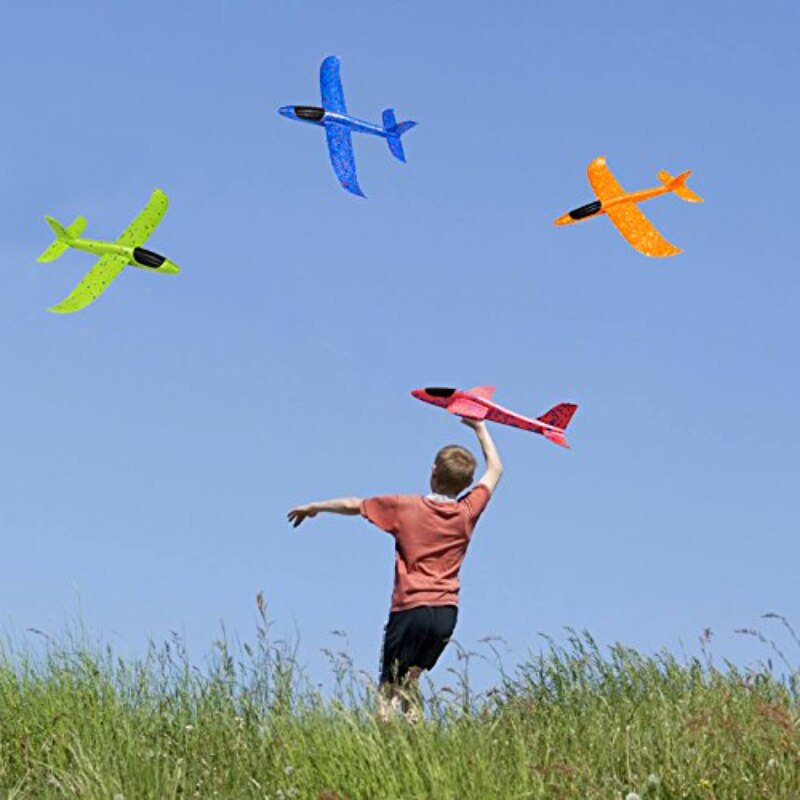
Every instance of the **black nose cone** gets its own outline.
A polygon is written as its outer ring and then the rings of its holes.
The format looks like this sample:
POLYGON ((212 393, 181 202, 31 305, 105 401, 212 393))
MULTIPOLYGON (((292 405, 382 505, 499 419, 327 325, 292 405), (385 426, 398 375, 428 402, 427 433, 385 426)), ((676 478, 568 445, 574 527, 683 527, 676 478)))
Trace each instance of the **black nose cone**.
POLYGON ((594 215, 601 211, 602 203, 598 200, 568 212, 570 217, 575 220, 580 220, 594 215))
POLYGON ((295 106, 294 111, 298 118, 313 121, 320 121, 324 118, 325 111, 323 108, 307 106, 295 106))
POLYGON ((166 261, 165 257, 144 248, 136 247, 133 251, 134 258, 137 263, 143 266, 155 269, 157 269, 166 261))

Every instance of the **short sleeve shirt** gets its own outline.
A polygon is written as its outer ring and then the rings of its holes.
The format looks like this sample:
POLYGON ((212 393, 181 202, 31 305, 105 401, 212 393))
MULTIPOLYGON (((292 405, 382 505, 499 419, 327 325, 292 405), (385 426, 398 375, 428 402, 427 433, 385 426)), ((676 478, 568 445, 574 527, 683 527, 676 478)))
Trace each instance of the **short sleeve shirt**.
POLYGON ((395 538, 395 578, 391 609, 397 611, 424 605, 457 605, 460 585, 458 576, 474 529, 491 496, 490 490, 484 484, 479 484, 458 501, 440 502, 420 495, 392 495, 369 498, 361 503, 362 516, 395 538))

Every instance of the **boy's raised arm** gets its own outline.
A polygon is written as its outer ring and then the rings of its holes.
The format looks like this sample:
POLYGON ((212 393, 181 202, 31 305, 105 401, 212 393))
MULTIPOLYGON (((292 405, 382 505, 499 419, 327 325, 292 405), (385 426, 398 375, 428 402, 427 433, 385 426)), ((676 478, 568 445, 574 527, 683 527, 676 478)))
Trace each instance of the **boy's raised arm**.
POLYGON ((287 515, 288 519, 296 529, 306 518, 313 518, 319 513, 326 512, 347 515, 356 515, 360 513, 361 499, 354 497, 339 498, 316 502, 297 507, 289 511, 287 515))
POLYGON ((486 471, 478 482, 486 486, 492 493, 503 475, 503 465, 497 449, 491 436, 484 422, 462 418, 462 423, 473 429, 476 434, 486 462, 486 471))

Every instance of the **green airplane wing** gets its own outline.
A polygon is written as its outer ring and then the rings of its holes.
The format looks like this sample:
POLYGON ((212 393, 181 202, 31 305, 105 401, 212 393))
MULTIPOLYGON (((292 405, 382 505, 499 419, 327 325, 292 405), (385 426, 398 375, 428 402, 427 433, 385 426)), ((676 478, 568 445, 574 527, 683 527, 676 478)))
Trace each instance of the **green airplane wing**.
POLYGON ((124 268, 128 264, 126 256, 114 255, 106 255, 100 259, 66 298, 48 310, 57 313, 71 313, 81 310, 99 297, 124 268))
POLYGON ((138 247, 146 241, 158 225, 166 212, 168 205, 168 199, 165 193, 159 189, 155 189, 152 194, 146 206, 117 240, 115 244, 131 247, 138 247))

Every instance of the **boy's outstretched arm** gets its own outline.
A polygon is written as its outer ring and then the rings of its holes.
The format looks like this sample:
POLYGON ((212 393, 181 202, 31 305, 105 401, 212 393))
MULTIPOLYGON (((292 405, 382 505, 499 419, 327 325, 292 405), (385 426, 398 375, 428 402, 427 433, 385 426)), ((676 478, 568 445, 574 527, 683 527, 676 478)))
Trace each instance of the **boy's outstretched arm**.
POLYGON ((347 515, 359 515, 362 499, 354 497, 348 498, 340 498, 306 504, 295 508, 289 511, 287 515, 288 519, 296 529, 306 518, 314 518, 318 513, 325 512, 347 515))
POLYGON ((503 475, 503 465, 493 440, 484 422, 463 418, 462 423, 473 429, 478 439, 486 462, 486 471, 478 482, 486 486, 492 493, 503 475))

